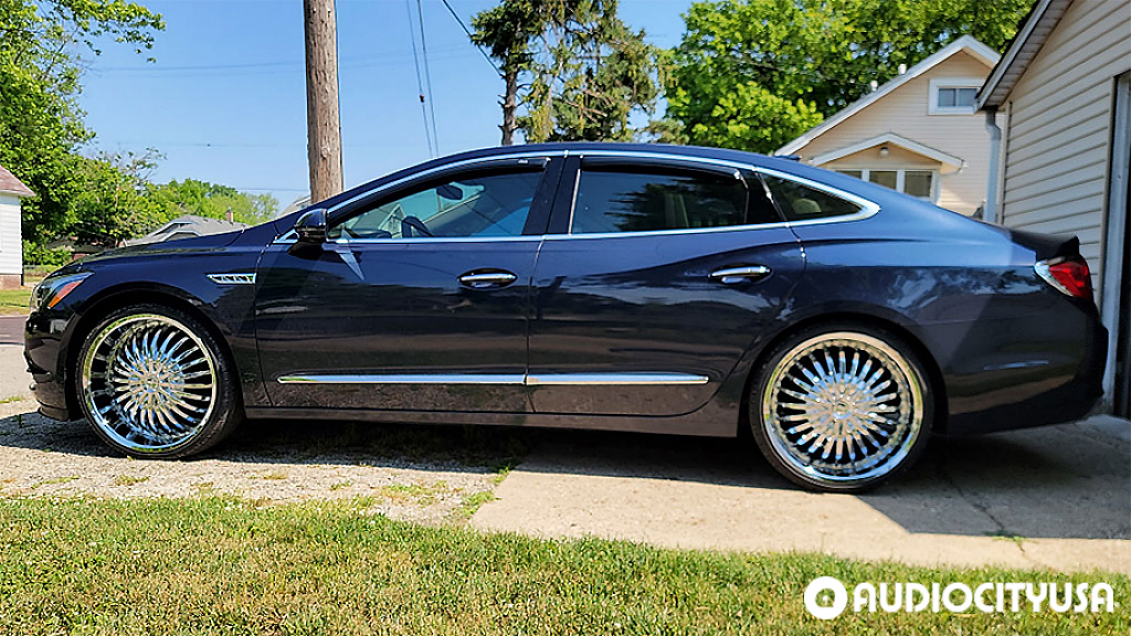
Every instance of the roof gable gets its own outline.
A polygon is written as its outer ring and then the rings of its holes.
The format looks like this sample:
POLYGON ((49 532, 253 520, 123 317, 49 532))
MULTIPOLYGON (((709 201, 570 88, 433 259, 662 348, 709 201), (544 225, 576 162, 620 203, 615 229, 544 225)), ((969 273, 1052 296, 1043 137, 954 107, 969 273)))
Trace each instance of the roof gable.
POLYGON ((1000 56, 995 51, 971 36, 961 37, 918 63, 905 73, 894 78, 882 86, 843 109, 799 137, 780 148, 776 153, 787 155, 795 153, 829 130, 915 79, 922 76, 961 51, 966 52, 989 67, 997 63, 1000 56))
POLYGON ((959 157, 892 133, 888 133, 815 157, 811 161, 812 165, 820 166, 854 154, 879 145, 893 145, 938 162, 956 169, 965 166, 965 161, 959 157))
POLYGON ((31 197, 36 194, 32 191, 10 172, 2 166, 0 166, 0 193, 12 194, 21 197, 31 197))

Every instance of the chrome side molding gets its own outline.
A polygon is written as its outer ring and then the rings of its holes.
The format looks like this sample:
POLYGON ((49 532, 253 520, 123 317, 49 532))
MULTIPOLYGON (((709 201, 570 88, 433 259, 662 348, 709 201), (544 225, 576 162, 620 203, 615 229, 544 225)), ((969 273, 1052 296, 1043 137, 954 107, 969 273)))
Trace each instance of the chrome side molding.
POLYGON ((521 374, 301 374, 282 376, 276 380, 281 384, 423 384, 553 386, 620 386, 701 385, 709 382, 708 376, 691 374, 658 372, 643 372, 639 373, 576 373, 525 375, 521 374))
POLYGON ((524 383, 529 386, 590 386, 597 385, 614 386, 637 385, 697 385, 706 384, 710 379, 706 376, 680 373, 644 372, 640 373, 595 373, 549 374, 527 375, 524 383))
POLYGON ((277 381, 282 384, 444 384, 503 385, 522 385, 525 377, 521 374, 360 374, 356 375, 342 374, 304 374, 279 377, 277 381))

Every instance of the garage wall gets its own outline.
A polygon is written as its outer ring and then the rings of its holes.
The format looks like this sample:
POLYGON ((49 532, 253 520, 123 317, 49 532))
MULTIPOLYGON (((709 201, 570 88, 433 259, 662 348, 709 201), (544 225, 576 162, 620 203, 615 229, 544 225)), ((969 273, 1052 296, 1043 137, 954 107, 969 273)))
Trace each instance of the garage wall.
POLYGON ((1101 288, 1103 220, 1106 206, 1115 78, 1131 68, 1131 0, 1076 0, 1069 8, 1008 97, 1009 114, 1005 140, 1002 222, 1007 226, 1026 230, 1080 236, 1082 254, 1088 259, 1097 291, 1101 288))

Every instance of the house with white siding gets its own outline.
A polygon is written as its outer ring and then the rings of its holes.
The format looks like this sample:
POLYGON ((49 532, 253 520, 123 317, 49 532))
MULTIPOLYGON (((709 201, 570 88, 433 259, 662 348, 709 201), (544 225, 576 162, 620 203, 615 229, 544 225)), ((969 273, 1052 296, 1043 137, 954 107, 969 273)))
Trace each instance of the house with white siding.
POLYGON ((988 181, 986 219, 1011 228, 1077 236, 1092 273, 1101 315, 1111 334, 1105 388, 1109 406, 1119 415, 1131 415, 1131 309, 1128 205, 1128 166, 1131 161, 1131 0, 1038 0, 975 100, 991 124, 991 169, 988 181))
POLYGON ((34 196, 33 192, 2 166, 0 166, 0 287, 5 289, 19 287, 22 283, 23 264, 22 259, 21 210, 21 198, 34 196))
POLYGON ((901 191, 963 214, 974 215, 984 204, 985 185, 989 168, 987 153, 989 138, 983 117, 975 112, 974 96, 1000 58, 998 53, 972 37, 964 35, 776 151, 778 155, 797 155, 806 163, 841 172, 901 191))

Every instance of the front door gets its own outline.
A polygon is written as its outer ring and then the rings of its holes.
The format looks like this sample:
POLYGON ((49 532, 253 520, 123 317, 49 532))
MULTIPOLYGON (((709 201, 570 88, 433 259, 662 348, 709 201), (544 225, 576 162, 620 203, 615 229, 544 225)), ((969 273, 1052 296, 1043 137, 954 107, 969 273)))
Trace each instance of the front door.
POLYGON ((256 321, 261 361, 268 394, 274 406, 352 409, 520 412, 529 411, 523 383, 526 366, 528 290, 552 192, 556 185, 556 167, 543 160, 523 159, 467 167, 411 182, 330 214, 329 240, 322 249, 295 249, 295 245, 275 244, 266 250, 257 273, 256 321))
POLYGON ((551 227, 561 230, 544 240, 534 277, 529 372, 534 410, 538 413, 672 415, 693 412, 709 401, 763 328, 776 314, 805 267, 799 242, 775 211, 756 175, 744 175, 735 168, 677 162, 591 157, 582 159, 580 169, 563 175, 561 193, 576 192, 573 198, 555 208, 551 227))

